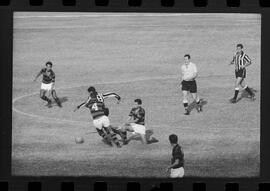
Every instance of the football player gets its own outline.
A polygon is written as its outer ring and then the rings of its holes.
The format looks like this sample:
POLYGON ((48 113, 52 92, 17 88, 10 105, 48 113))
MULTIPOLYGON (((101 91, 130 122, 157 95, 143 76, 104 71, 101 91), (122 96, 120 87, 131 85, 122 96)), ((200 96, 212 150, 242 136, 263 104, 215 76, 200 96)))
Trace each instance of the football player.
POLYGON ((103 139, 104 142, 109 144, 114 143, 117 147, 121 147, 120 143, 116 136, 116 134, 112 131, 109 118, 108 117, 109 112, 108 108, 106 108, 104 103, 104 99, 111 97, 115 97, 118 101, 117 103, 119 103, 121 99, 121 97, 115 93, 106 93, 108 94, 97 93, 96 89, 92 86, 88 88, 89 97, 88 97, 87 101, 84 102, 76 107, 74 111, 78 110, 80 107, 84 106, 88 108, 89 108, 91 114, 93 119, 93 123, 98 133, 103 139))
POLYGON ((52 62, 49 61, 45 63, 46 67, 46 68, 41 69, 41 70, 36 76, 34 80, 34 83, 41 74, 43 77, 41 85, 40 94, 40 98, 45 101, 47 101, 47 105, 49 108, 52 107, 52 102, 46 95, 47 92, 52 95, 53 98, 56 102, 59 107, 62 107, 62 105, 59 99, 56 94, 55 87, 54 89, 55 83, 55 74, 52 69, 52 62))
POLYGON ((123 144, 127 144, 132 140, 139 140, 144 144, 149 144, 154 143, 159 141, 157 139, 153 137, 151 139, 151 135, 153 135, 153 130, 146 130, 145 123, 145 111, 142 107, 142 100, 140 99, 135 99, 134 101, 136 104, 136 106, 132 108, 129 114, 129 118, 128 122, 121 127, 117 129, 118 128, 114 128, 114 131, 119 134, 122 138, 123 142, 123 144), (131 136, 127 137, 127 132, 131 132, 131 136))
POLYGON ((230 65, 235 65, 235 75, 236 79, 235 82, 235 86, 234 97, 230 99, 231 104, 232 103, 236 103, 237 102, 237 98, 240 88, 241 88, 247 92, 250 96, 251 100, 254 101, 255 99, 255 94, 248 86, 245 81, 246 75, 246 69, 250 64, 251 66, 251 60, 247 54, 243 51, 243 45, 241 44, 237 44, 236 47, 236 52, 234 56, 232 61, 231 61, 230 65))

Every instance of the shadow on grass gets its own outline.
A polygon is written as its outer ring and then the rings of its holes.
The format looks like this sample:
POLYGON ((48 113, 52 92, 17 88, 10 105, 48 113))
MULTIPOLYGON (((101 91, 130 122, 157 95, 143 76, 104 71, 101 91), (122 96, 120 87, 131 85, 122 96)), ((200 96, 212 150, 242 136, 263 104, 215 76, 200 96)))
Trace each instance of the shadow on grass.
MULTIPOLYGON (((61 103, 62 104, 68 101, 68 97, 64 96, 66 97, 59 97, 59 99, 61 103)), ((53 100, 52 105, 53 106, 57 106, 57 104, 55 100, 53 100)))
MULTIPOLYGON (((237 101, 238 102, 243 99, 250 99, 251 97, 247 91, 243 90, 237 101)), ((257 93, 259 91, 253 88, 250 88, 250 89, 253 93, 257 93)))
MULTIPOLYGON (((189 103, 188 109, 190 112, 194 109, 196 109, 197 105, 197 104, 194 100, 190 105, 189 103)), ((206 100, 202 99, 200 99, 200 104, 202 107, 202 112, 203 110, 204 104, 205 106, 208 102, 206 100)))

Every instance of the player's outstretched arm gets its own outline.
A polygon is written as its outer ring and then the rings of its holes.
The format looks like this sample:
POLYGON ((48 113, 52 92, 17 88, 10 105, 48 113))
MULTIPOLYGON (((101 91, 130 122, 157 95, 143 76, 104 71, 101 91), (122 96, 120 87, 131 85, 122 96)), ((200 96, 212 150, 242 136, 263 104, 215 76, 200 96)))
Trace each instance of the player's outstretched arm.
POLYGON ((86 104, 86 102, 81 103, 80 105, 76 106, 75 110, 74 108, 74 113, 76 111, 86 104))
POLYGON ((104 98, 104 99, 112 97, 114 97, 118 100, 118 104, 121 100, 121 98, 118 94, 114 93, 111 92, 111 93, 102 94, 104 98))
POLYGON ((77 106, 74 110, 74 112, 81 108, 82 106, 86 106, 89 102, 91 99, 90 95, 87 100, 87 101, 84 102, 77 106))
POLYGON ((232 60, 229 64, 229 65, 233 65, 234 64, 236 55, 234 55, 232 60))
POLYGON ((42 73, 42 69, 36 76, 33 81, 35 82, 42 73))

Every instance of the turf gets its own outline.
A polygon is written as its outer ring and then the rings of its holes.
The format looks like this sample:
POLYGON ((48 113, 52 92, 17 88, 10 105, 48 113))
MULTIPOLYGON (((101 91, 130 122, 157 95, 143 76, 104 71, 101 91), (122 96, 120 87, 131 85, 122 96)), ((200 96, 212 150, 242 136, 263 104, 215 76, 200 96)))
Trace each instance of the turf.
POLYGON ((166 177, 166 167, 170 164, 171 148, 168 141, 168 135, 174 133, 178 135, 185 155, 185 172, 187 177, 250 177, 259 176, 260 153, 260 15, 209 15, 151 16, 98 16, 90 17, 85 14, 73 13, 82 17, 72 17, 67 13, 62 13, 68 17, 27 17, 31 15, 62 15, 59 13, 16 13, 14 23, 13 78, 13 109, 12 142, 12 175, 48 176, 114 176, 137 177, 166 177), (154 130, 154 136, 159 139, 159 143, 145 146, 138 142, 133 142, 119 149, 104 145, 93 127, 89 111, 82 109, 74 113, 73 109, 88 97, 86 90, 89 85, 95 85, 98 91, 103 92, 113 91, 121 95, 123 99, 119 106, 114 99, 106 100, 106 104, 110 109, 110 119, 113 126, 124 123, 135 98, 141 98, 146 112, 146 126, 154 130), (204 99, 203 114, 192 110, 190 117, 183 115, 182 97, 180 89, 180 68, 185 53, 191 53, 192 61, 198 65, 199 76, 197 80, 200 97, 204 99), (248 69, 247 81, 256 93, 257 101, 251 102, 244 93, 237 104, 230 104, 228 100, 233 94, 234 72, 233 66, 228 66, 234 52, 235 46, 239 42, 243 43, 253 63, 248 69), (56 75, 56 90, 63 103, 63 108, 53 107, 48 109, 38 95, 40 84, 31 81, 48 59, 53 62, 56 75), (79 136, 84 138, 84 144, 75 144, 74 138, 79 136))

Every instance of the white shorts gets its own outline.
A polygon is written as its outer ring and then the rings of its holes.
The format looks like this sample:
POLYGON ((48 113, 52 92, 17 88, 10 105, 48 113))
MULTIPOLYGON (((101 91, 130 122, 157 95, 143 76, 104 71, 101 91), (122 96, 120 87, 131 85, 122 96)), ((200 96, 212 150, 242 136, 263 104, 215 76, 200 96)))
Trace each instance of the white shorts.
POLYGON ((131 126, 134 131, 135 132, 131 132, 134 134, 138 133, 139 134, 145 135, 146 131, 146 127, 143 125, 138 124, 134 123, 130 123, 131 126))
POLYGON ((94 127, 100 130, 103 128, 101 127, 108 127, 110 126, 110 122, 108 117, 104 115, 105 116, 98 117, 98 118, 93 120, 93 123, 94 127))
POLYGON ((41 90, 44 90, 49 91, 55 89, 53 87, 53 83, 45 84, 46 83, 41 83, 41 90))
POLYGON ((181 168, 171 169, 170 176, 170 178, 183 178, 184 174, 184 168, 183 167, 179 167, 181 168))

